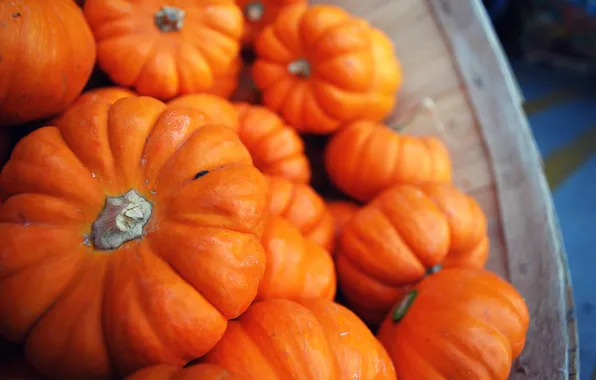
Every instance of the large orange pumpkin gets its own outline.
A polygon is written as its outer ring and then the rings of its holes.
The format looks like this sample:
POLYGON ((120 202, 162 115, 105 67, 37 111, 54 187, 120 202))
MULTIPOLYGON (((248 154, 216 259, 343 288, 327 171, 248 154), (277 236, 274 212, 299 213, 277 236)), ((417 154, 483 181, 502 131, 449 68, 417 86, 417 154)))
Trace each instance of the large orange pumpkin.
POLYGON ((486 262, 489 248, 486 218, 476 201, 450 184, 428 184, 423 186, 396 185, 384 191, 370 203, 359 210, 356 214, 343 228, 340 239, 340 246, 336 253, 336 264, 340 289, 350 305, 363 319, 373 324, 381 321, 396 300, 413 284, 422 279, 427 271, 434 270, 438 265, 451 266, 482 267, 486 262))
POLYGON ((236 108, 239 120, 239 128, 238 132, 241 140, 247 147, 253 158, 255 166, 265 174, 283 177, 299 183, 309 183, 311 176, 311 171, 309 162, 304 152, 304 143, 295 130, 287 125, 274 113, 263 107, 246 103, 237 103, 236 108))
POLYGON ((358 205, 352 202, 348 201, 335 201, 327 203, 327 208, 331 215, 334 221, 334 230, 336 243, 335 248, 336 250, 338 246, 337 242, 339 239, 340 233, 346 223, 350 221, 359 209, 358 205))
POLYGON ((166 104, 171 108, 175 107, 180 108, 189 108, 198 111, 203 115, 205 122, 214 123, 218 125, 225 126, 237 132, 238 130, 238 117, 234 106, 227 100, 215 95, 209 94, 191 94, 182 96, 170 101, 166 104))
POLYGON ((391 355, 399 380, 444 379, 483 380, 506 380, 510 373, 512 362, 524 348, 529 321, 529 314, 524 300, 511 285, 491 272, 481 269, 453 268, 441 271, 426 278, 400 300, 384 321, 378 333, 379 338, 391 355))
POLYGON ((275 20, 282 11, 287 8, 299 4, 306 4, 307 0, 236 0, 236 2, 241 8, 244 14, 245 26, 243 41, 246 45, 251 45, 257 36, 264 27, 274 22, 275 20))
POLYGON ((46 375, 62 378, 105 378, 117 374, 124 375, 151 364, 164 363, 181 365, 211 349, 224 333, 228 320, 239 316, 253 301, 265 269, 265 256, 260 240, 267 209, 267 185, 263 176, 253 165, 249 154, 234 131, 226 127, 205 124, 203 114, 188 108, 169 108, 160 101, 146 97, 128 97, 110 105, 105 102, 85 103, 70 109, 64 116, 60 128, 43 127, 21 140, 0 176, 0 187, 8 198, 0 209, 0 333, 15 343, 24 341, 27 358, 46 375))
POLYGON ((239 81, 243 65, 242 59, 238 56, 223 73, 216 74, 214 78, 213 84, 208 91, 210 93, 225 98, 230 98, 239 86, 239 81))
POLYGON ((391 41, 379 31, 370 27, 365 20, 355 17, 338 7, 323 5, 308 6, 297 5, 285 9, 274 22, 264 29, 255 42, 256 60, 253 67, 253 77, 256 84, 263 92, 263 103, 281 115, 288 123, 302 132, 323 134, 332 132, 344 123, 362 118, 380 120, 388 115, 395 100, 395 94, 401 81, 401 74, 391 41))
POLYGON ((210 90, 214 84, 215 77, 224 73, 238 55, 243 28, 242 12, 233 0, 202 1, 180 0, 174 2, 161 0, 146 0, 134 2, 117 0, 86 0, 84 7, 84 12, 97 41, 98 63, 113 81, 124 86, 133 87, 141 94, 163 99, 170 99, 177 95, 210 90))
POLYGON ((333 261, 329 253, 315 243, 303 237, 298 229, 280 216, 272 216, 267 223, 262 238, 262 242, 266 255, 266 267, 265 274, 260 283, 257 300, 280 298, 299 301, 318 298, 333 300, 336 292, 336 275, 333 261))
POLYGON ((368 201, 385 189, 395 184, 413 184, 425 182, 450 182, 452 174, 451 160, 447 149, 440 139, 433 136, 421 137, 399 134, 382 124, 368 121, 359 121, 346 125, 331 138, 325 150, 325 167, 330 178, 337 187, 348 195, 360 201, 368 201))
POLYGON ((0 2, 0 19, 2 23, 0 37, 1 54, 0 65, 0 125, 13 125, 50 117, 64 110, 81 92, 90 76, 95 62, 96 50, 92 34, 78 6, 71 0, 13 0, 0 2))
POLYGON ((396 380, 394 368, 386 352, 367 327, 348 309, 338 304, 324 300, 313 300, 300 304, 287 300, 278 299, 259 302, 254 304, 237 320, 231 321, 222 339, 210 353, 204 358, 205 362, 218 364, 248 380, 277 379, 312 380, 331 380, 350 379, 373 380, 396 380))
POLYGON ((211 364, 198 364, 189 366, 185 368, 173 365, 163 364, 159 364, 142 369, 136 372, 132 375, 126 378, 126 380, 212 380, 242 380, 244 378, 230 372, 219 365, 211 364))
POLYGON ((317 194, 313 188, 305 184, 296 183, 281 177, 273 177, 269 176, 268 179, 270 199, 269 208, 271 215, 275 215, 282 216, 296 226, 306 238, 310 239, 329 252, 332 252, 334 247, 334 222, 332 217, 326 207, 324 200, 317 194))

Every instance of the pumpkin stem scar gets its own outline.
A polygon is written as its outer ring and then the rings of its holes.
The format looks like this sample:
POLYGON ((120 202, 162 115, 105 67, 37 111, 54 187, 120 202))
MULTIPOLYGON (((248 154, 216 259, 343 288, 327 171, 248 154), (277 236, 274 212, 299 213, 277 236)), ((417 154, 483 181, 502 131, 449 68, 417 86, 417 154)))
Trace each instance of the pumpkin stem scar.
POLYGON ((251 22, 260 22, 263 17, 265 9, 263 4, 259 2, 253 2, 248 4, 247 4, 244 10, 244 13, 247 20, 251 22))
POLYGON ((418 289, 413 289, 407 293, 402 300, 394 309, 392 315, 392 319, 394 323, 400 322, 407 313, 414 301, 418 293, 418 289))
POLYGON ((311 66, 309 62, 305 59, 304 58, 300 58, 288 64, 287 68, 290 73, 297 76, 304 77, 309 77, 311 73, 311 66))
POLYGON ((163 6, 155 15, 155 23, 161 32, 167 32, 178 31, 182 29, 184 21, 185 11, 181 9, 175 7, 163 6))
POLYGON ((152 208, 151 204, 134 190, 131 190, 124 195, 116 197, 107 197, 105 206, 92 226, 92 239, 94 247, 99 250, 113 250, 128 241, 140 238, 143 233, 143 228, 151 216, 152 208))

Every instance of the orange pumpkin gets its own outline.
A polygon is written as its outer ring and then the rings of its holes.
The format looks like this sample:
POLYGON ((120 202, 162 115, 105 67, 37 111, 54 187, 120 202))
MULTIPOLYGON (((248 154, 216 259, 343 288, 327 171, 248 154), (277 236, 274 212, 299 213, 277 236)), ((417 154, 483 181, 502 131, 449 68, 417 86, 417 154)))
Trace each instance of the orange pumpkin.
POLYGON ((92 34, 78 6, 71 0, 13 0, 0 3, 0 18, 2 25, 0 36, 1 56, 0 65, 0 125, 14 125, 50 117, 62 111, 80 94, 91 74, 95 62, 96 50, 92 34))
POLYGON ((277 379, 314 380, 362 379, 396 380, 393 366, 386 352, 367 327, 348 309, 338 304, 324 300, 313 300, 299 304, 288 300, 278 299, 264 301, 253 304, 238 320, 231 321, 222 339, 204 359, 204 362, 218 364, 248 380, 277 379))
POLYGON ((331 133, 344 123, 360 119, 381 120, 390 113, 401 79, 401 74, 391 41, 379 31, 370 27, 365 20, 352 16, 337 6, 317 5, 311 7, 297 5, 285 9, 274 22, 265 28, 255 42, 256 60, 253 67, 253 77, 256 84, 263 92, 263 103, 278 113, 291 125, 302 132, 322 134, 331 133))
POLYGON ((239 77, 241 73, 242 67, 242 59, 238 56, 231 64, 225 72, 218 74, 214 77, 214 81, 212 87, 208 91, 209 93, 225 98, 230 98, 239 86, 239 77))
POLYGON ((283 177, 299 183, 309 183, 311 176, 311 171, 309 162, 304 152, 304 143, 295 130, 285 124, 276 114, 261 106, 240 103, 235 105, 239 121, 239 128, 238 132, 241 140, 247 147, 254 161, 255 166, 265 174, 283 177))
POLYGON ((397 303, 392 313, 387 316, 378 333, 378 337, 392 357, 399 380, 442 379, 506 380, 510 373, 512 362, 524 348, 529 321, 529 314, 524 300, 511 285, 491 272, 481 269, 453 268, 441 271, 426 278, 397 303))
POLYGON ((245 24, 245 28, 243 38, 243 42, 247 45, 252 45, 255 39, 264 27, 274 22, 275 20, 282 11, 287 8, 299 4, 306 4, 307 0, 236 0, 236 3, 240 6, 243 11, 245 24))
POLYGON ((426 272, 439 265, 450 266, 483 267, 486 261, 489 247, 486 218, 476 201, 450 184, 427 184, 422 186, 396 185, 384 191, 370 203, 359 210, 343 228, 340 238, 341 243, 336 255, 336 263, 340 288, 351 307, 366 321, 374 324, 380 322, 394 303, 410 286, 423 278, 426 272))
POLYGON ((234 106, 227 100, 215 95, 209 94, 191 94, 189 95, 181 96, 167 103, 170 108, 189 108, 198 111, 203 115, 205 122, 225 126, 237 132, 238 130, 238 117, 234 106))
MULTIPOLYGON (((348 201, 334 201, 327 203, 327 208, 331 215, 334 221, 334 227, 335 237, 336 243, 339 239, 340 233, 346 223, 356 214, 359 209, 358 205, 352 202, 348 201)), ((337 243, 335 245, 336 250, 338 245, 337 243)))
POLYGON ((86 0, 84 7, 84 13, 95 36, 97 43, 99 65, 113 81, 127 87, 134 87, 140 94, 152 96, 161 99, 169 99, 182 94, 206 91, 213 87, 216 76, 224 73, 238 55, 243 28, 242 12, 233 0, 204 1, 180 0, 173 3, 162 0, 145 0, 141 2, 128 2, 124 3, 120 0, 86 0))
POLYGON ((383 190, 395 184, 413 184, 425 182, 450 182, 452 174, 451 160, 447 149, 440 139, 433 136, 420 137, 399 134, 382 124, 368 121, 358 121, 347 125, 331 137, 325 151, 325 167, 330 178, 337 187, 351 197, 364 202, 369 201, 383 190))
POLYGON ((308 239, 304 238, 296 227, 281 217, 273 216, 267 222, 262 238, 262 242, 266 255, 266 267, 265 274, 260 283, 257 300, 280 298, 298 301, 302 300, 319 298, 333 300, 336 290, 336 277, 333 261, 329 253, 308 239))
POLYGON ((233 374, 219 365, 209 364, 198 364, 182 368, 178 366, 165 364, 159 364, 142 369, 136 372, 132 375, 126 378, 126 380, 182 380, 186 379, 191 380, 239 380, 244 379, 237 375, 233 374))
POLYGON ((44 127, 32 133, 19 142, 0 176, 0 186, 8 198, 0 209, 0 334, 15 342, 24 341, 27 358, 46 375, 62 378, 106 378, 117 374, 126 375, 145 366, 161 363, 181 365, 208 352, 222 336, 229 320, 243 313, 253 301, 265 269, 265 256, 260 240, 267 212, 267 184, 262 174, 253 166, 249 153, 232 130, 226 127, 205 124, 203 114, 188 108, 169 108, 160 101, 146 97, 128 97, 110 105, 105 102, 84 103, 69 109, 60 128, 44 127))
POLYGON ((329 252, 332 252, 334 247, 334 222, 332 217, 326 207, 324 200, 309 186, 305 184, 294 183, 289 180, 279 177, 269 177, 268 178, 270 200, 269 203, 269 212, 273 215, 282 216, 290 222, 300 230, 303 236, 313 241, 329 252))

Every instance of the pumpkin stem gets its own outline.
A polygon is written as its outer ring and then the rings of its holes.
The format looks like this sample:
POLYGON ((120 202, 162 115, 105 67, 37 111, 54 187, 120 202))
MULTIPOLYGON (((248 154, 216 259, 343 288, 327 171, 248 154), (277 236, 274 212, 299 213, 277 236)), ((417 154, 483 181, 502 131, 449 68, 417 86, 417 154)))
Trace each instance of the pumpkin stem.
POLYGON ((398 323, 407 313, 414 301, 418 293, 418 289, 413 289, 407 293, 402 300, 394 309, 392 315, 392 319, 394 323, 398 323))
POLYGON ((457 145, 458 142, 450 138, 443 123, 439 114, 436 107, 436 104, 433 99, 429 97, 425 97, 416 105, 411 113, 407 119, 394 127, 391 128, 398 132, 402 133, 406 132, 421 111, 427 111, 430 115, 434 124, 435 128, 446 140, 450 141, 453 145, 457 145))
POLYGON ((112 250, 117 248, 128 241, 140 238, 143 233, 143 228, 151 216, 152 208, 151 204, 134 190, 131 190, 124 195, 116 197, 107 197, 105 206, 92 226, 92 238, 94 247, 99 250, 112 250))
POLYGON ((440 264, 434 266, 433 267, 427 268, 426 273, 427 276, 438 272, 442 269, 442 265, 440 264))
POLYGON ((181 30, 184 22, 185 11, 176 7, 164 6, 155 14, 155 23, 162 33, 168 32, 177 31, 181 30))
POLYGON ((247 4, 244 10, 244 13, 247 20, 251 22, 260 22, 263 17, 265 9, 263 4, 260 2, 253 2, 248 4, 247 4))
POLYGON ((288 64, 287 68, 290 73, 297 76, 304 77, 309 77, 311 73, 311 66, 309 62, 305 59, 304 58, 300 58, 288 64))

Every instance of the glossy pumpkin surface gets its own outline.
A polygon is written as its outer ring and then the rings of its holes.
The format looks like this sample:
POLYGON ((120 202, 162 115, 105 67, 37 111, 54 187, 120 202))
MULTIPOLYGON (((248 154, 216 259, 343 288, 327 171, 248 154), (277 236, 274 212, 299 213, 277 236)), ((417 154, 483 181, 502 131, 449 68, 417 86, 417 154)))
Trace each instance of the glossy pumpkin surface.
POLYGON ((2 20, 2 30, 0 34, 1 57, 0 62, 0 125, 14 125, 50 117, 62 111, 80 94, 91 74, 95 62, 96 50, 94 39, 79 7, 71 0, 13 0, 0 2, 0 20, 2 20))
POLYGON ((274 379, 323 380, 356 379, 396 380, 393 366, 386 352, 365 325, 348 309, 331 301, 315 300, 300 304, 287 300, 278 299, 254 303, 238 320, 231 321, 223 338, 211 352, 204 358, 206 362, 220 365, 248 380, 274 379))
POLYGON ((453 268, 443 270, 424 279, 406 297, 399 300, 380 328, 378 337, 392 357, 399 380, 440 379, 484 380, 506 380, 509 376, 513 359, 517 358, 524 347, 529 323, 529 313, 523 298, 511 285, 493 273, 482 269, 453 268))
POLYGON ((161 0, 128 1, 116 0, 87 0, 84 5, 84 12, 97 42, 98 62, 100 66, 114 82, 127 87, 134 87, 139 94, 151 96, 164 100, 170 99, 178 95, 206 91, 213 87, 216 77, 226 71, 238 54, 243 28, 242 12, 233 0, 196 1, 192 0, 165 1, 161 0))
POLYGON ((0 209, 0 334, 15 342, 24 342, 27 357, 43 374, 63 378, 101 378, 127 374, 151 364, 165 363, 182 365, 210 350, 225 332, 228 319, 239 317, 253 301, 265 269, 265 257, 260 240, 268 205, 266 182, 235 133, 228 127, 206 124, 202 114, 189 108, 168 107, 160 101, 145 97, 129 97, 110 104, 103 102, 86 103, 70 109, 64 116, 60 128, 44 127, 28 135, 18 144, 0 176, 0 187, 7 198, 0 209))
POLYGON ((205 123, 213 123, 218 125, 225 126, 235 131, 238 131, 238 117, 236 111, 231 103, 222 97, 210 94, 190 94, 182 96, 170 101, 167 103, 169 107, 180 108, 188 108, 198 111, 202 116, 205 123))

